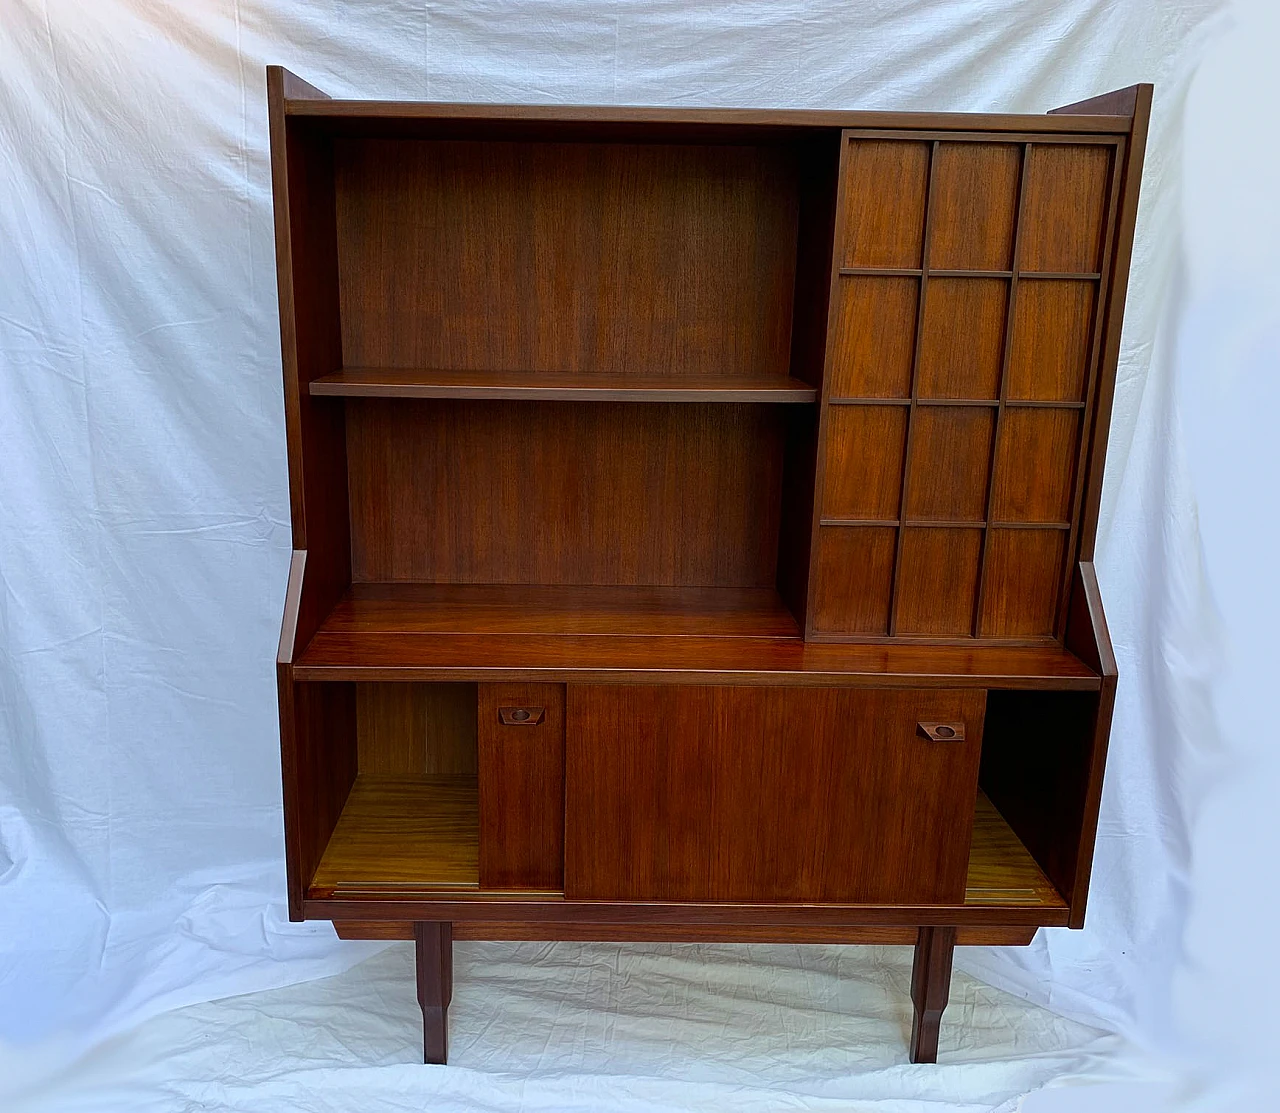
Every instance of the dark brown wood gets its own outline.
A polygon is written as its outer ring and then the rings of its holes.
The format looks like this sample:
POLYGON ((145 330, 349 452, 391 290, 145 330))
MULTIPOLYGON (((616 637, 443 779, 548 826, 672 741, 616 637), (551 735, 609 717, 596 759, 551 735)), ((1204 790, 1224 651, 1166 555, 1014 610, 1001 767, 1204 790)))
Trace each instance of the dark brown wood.
POLYGON ((775 581, 786 424, 778 407, 745 404, 635 405, 608 403, 452 402, 412 406, 388 400, 354 399, 347 402, 352 569, 355 581, 772 587, 775 581))
MULTIPOLYGON (((667 942, 706 942, 774 944, 915 945, 919 929, 898 927, 771 927, 684 925, 647 925, 596 923, 543 924, 518 921, 462 921, 453 925, 453 940, 502 941, 667 942)), ((333 923, 340 938, 370 940, 414 940, 415 924, 411 921, 364 921, 338 920, 333 923)), ((1024 927, 958 928, 956 946, 1024 946, 1033 940, 1036 929, 1024 927)))
POLYGON ((926 926, 919 929, 915 946, 911 992, 913 1007, 913 1022, 910 1045, 910 1062, 915 1063, 936 1063, 941 1019, 948 1001, 954 948, 956 941, 956 928, 949 926, 926 926))
POLYGON ((944 903, 961 899, 968 857, 984 696, 974 691, 910 692, 572 685, 568 688, 566 721, 565 890, 569 898, 597 900, 761 900, 944 903), (920 738, 915 727, 919 721, 963 721, 969 740, 939 746, 920 738))
POLYGON ((480 886, 487 890, 559 890, 563 888, 564 794, 564 686, 559 684, 479 685, 478 741, 480 764, 480 886), (522 720, 503 711, 524 710, 527 717, 522 720))
POLYGON ((312 381, 308 387, 312 396, 481 400, 671 402, 741 402, 806 403, 816 400, 816 388, 801 380, 782 375, 657 376, 630 374, 503 371, 449 371, 390 368, 348 368, 312 381))
POLYGON ((287 885, 290 919, 305 919, 304 900, 356 779, 355 712, 354 685, 343 683, 318 685, 294 683, 289 664, 280 664, 277 674, 281 721, 281 749, 287 885))
POLYGON ((267 73, 293 546, 277 662, 290 916, 333 918, 347 937, 416 939, 426 1058, 444 1061, 454 922, 460 938, 916 943, 914 1060, 933 1059, 954 944, 1025 944, 1038 926, 1082 925, 1117 676, 1091 560, 1151 92, 1141 85, 1040 116, 468 105, 337 101, 277 67, 267 73))
POLYGON ((453 990, 452 924, 448 922, 420 922, 415 924, 417 994, 423 1016, 424 1036, 424 1062, 428 1064, 446 1064, 448 1051, 448 1028, 447 1013, 453 990))

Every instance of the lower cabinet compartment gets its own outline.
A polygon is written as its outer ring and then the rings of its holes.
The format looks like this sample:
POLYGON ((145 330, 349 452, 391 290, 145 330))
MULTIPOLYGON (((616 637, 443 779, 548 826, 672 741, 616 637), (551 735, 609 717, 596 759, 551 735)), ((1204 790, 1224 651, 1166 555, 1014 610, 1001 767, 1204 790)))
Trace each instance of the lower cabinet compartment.
POLYGON ((549 901, 717 901, 878 904, 937 904, 1062 909, 1065 903, 1026 847, 1043 855, 1034 823, 1022 811, 1003 816, 1009 783, 1071 786, 1072 740, 1086 725, 1088 704, 1005 692, 874 689, 434 683, 306 683, 293 700, 305 745, 295 757, 333 818, 322 826, 313 800, 311 829, 296 832, 316 849, 301 886, 309 899, 417 901, 518 892, 549 901))
POLYGON ((868 690, 864 689, 568 685, 566 700, 565 896, 571 899, 630 901, 734 901, 928 904, 964 902, 986 693, 979 690, 868 690))

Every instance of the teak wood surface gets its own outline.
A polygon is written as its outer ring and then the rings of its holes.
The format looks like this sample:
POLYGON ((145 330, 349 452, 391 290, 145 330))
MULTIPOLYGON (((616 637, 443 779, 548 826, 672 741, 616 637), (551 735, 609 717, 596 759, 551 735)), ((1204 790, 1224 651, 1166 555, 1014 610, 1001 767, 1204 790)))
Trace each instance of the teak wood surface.
POLYGON ((954 945, 1027 943, 1037 926, 1083 926, 1117 674, 1092 562, 1152 88, 1143 84, 1040 115, 430 104, 332 100, 294 75, 269 67, 268 93, 293 552, 277 666, 290 916, 332 918, 348 937, 416 939, 427 1059, 446 1058, 452 938, 914 942, 912 1060, 933 1060, 954 945))

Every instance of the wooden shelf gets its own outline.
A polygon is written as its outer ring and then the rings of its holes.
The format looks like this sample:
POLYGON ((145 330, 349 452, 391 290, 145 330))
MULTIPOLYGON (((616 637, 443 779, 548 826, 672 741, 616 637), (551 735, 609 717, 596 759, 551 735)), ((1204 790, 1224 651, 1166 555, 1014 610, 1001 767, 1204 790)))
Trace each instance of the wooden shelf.
POLYGON ((817 389, 799 379, 778 375, 744 376, 651 376, 609 373, 586 374, 547 372, 456 371, 423 369, 350 368, 312 380, 308 388, 313 396, 440 399, 630 402, 703 402, 814 403, 817 389))
POLYGON ((370 584, 354 586, 330 613, 293 665, 293 677, 301 681, 355 680, 730 683, 938 687, 980 687, 1097 690, 1101 678, 1076 656, 1059 646, 805 643, 785 606, 773 589, 578 587, 574 586, 370 584))
POLYGON ((324 897, 341 890, 474 890, 478 888, 478 794, 475 776, 382 776, 362 774, 357 777, 311 883, 310 896, 324 897))
MULTIPOLYGON (((357 778, 307 893, 310 899, 430 898, 441 894, 479 894, 479 832, 476 778, 472 777, 393 777, 362 774, 357 778)), ((978 793, 965 897, 965 906, 1064 909, 1067 905, 984 793, 978 793)))

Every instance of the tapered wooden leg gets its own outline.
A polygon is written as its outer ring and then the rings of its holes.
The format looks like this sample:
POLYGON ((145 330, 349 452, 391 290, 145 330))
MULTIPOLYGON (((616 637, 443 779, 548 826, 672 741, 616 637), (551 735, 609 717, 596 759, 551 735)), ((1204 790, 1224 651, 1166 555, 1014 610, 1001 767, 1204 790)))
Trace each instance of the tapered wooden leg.
POLYGON ((920 927, 915 946, 911 993, 914 1010, 914 1016, 910 1047, 910 1060, 914 1063, 936 1063, 941 1018, 948 1001, 956 932, 955 927, 920 927))
POLYGON ((447 1011, 452 997, 452 925, 448 922, 415 922, 417 993, 423 1015, 424 1033, 424 1063, 443 1064, 447 1062, 447 1011))

